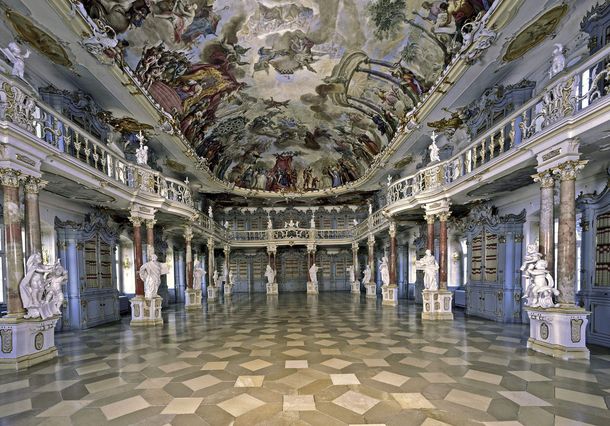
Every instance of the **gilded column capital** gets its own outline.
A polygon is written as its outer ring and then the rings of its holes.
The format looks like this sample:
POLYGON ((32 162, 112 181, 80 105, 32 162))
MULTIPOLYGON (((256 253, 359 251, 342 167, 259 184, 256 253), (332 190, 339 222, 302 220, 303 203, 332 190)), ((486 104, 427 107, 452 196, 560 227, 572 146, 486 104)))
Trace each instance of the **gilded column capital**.
POLYGON ((13 169, 7 168, 0 168, 0 184, 4 186, 11 187, 19 187, 21 178, 21 172, 13 169))
POLYGON ((444 211, 446 212, 441 212, 437 214, 438 217, 440 222, 447 222, 449 217, 450 217, 451 213, 450 211, 444 211))
POLYGON ((191 226, 186 226, 184 232, 184 237, 188 244, 189 243, 190 243, 193 237, 193 231, 191 226))
POLYGON ((432 224, 432 225, 435 223, 436 217, 434 214, 425 214, 424 216, 426 221, 429 225, 432 224))
POLYGON ((39 178, 29 176, 24 179, 24 189, 26 193, 33 194, 38 194, 48 183, 48 181, 43 180, 39 178))
POLYGON ((583 169, 588 162, 588 160, 571 160, 567 161, 552 169, 553 173, 554 174, 559 176, 560 181, 564 181, 575 180, 578 172, 583 169))
POLYGON ((139 216, 130 215, 129 217, 129 221, 132 223, 134 227, 140 227, 145 221, 145 219, 139 216))
POLYGON ((553 171, 554 170, 550 169, 545 171, 532 175, 534 182, 540 182, 540 188, 553 188, 555 184, 555 178, 553 175, 553 171))
POLYGON ((146 219, 145 222, 146 228, 150 229, 154 228, 155 223, 156 225, 156 220, 154 219, 146 219))

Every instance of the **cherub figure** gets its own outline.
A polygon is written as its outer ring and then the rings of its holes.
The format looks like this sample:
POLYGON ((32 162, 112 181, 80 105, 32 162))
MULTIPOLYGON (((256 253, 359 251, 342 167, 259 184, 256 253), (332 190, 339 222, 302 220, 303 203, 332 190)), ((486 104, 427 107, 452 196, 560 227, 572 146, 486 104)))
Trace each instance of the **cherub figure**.
POLYGON ((11 62, 13 66, 11 73, 13 76, 17 76, 23 80, 24 78, 25 59, 29 57, 31 53, 29 49, 23 54, 19 45, 14 42, 10 42, 7 48, 0 48, 0 50, 7 58, 11 62))

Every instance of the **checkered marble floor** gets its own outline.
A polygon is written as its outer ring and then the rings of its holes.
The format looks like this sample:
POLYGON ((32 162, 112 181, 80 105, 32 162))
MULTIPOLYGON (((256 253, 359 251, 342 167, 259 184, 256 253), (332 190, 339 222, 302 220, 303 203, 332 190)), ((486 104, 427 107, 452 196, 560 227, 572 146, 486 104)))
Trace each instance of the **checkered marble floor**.
POLYGON ((22 372, 0 372, 0 424, 13 425, 128 425, 355 425, 359 424, 418 425, 603 425, 610 425, 610 350, 593 347, 590 362, 565 362, 525 350, 527 328, 522 325, 505 325, 457 314, 454 322, 420 322, 420 308, 404 300, 397 308, 381 307, 380 302, 341 293, 324 293, 317 296, 285 294, 269 299, 264 295, 235 295, 232 300, 204 303, 200 312, 187 313, 178 305, 165 312, 165 325, 156 329, 131 328, 127 317, 119 324, 56 335, 60 358, 22 372))

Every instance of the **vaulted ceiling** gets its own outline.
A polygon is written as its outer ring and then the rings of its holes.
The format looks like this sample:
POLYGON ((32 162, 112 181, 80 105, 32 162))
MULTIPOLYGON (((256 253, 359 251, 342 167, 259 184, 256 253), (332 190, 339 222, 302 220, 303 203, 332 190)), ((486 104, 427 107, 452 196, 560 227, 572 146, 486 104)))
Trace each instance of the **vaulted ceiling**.
POLYGON ((406 0, 84 0, 84 12, 99 25, 120 40, 114 51, 122 50, 123 62, 164 110, 171 113, 183 134, 216 177, 240 187, 274 191, 308 190, 335 187, 358 179, 392 138, 406 112, 413 109, 443 70, 461 41, 460 28, 488 8, 492 1, 449 2, 406 0))

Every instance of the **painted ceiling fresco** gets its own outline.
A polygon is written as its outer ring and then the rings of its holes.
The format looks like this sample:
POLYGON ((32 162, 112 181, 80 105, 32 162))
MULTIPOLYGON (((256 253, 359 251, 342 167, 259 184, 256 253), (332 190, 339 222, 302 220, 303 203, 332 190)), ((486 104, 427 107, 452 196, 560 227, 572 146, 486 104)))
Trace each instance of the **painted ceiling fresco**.
POLYGON ((174 116, 183 134, 217 177, 240 187, 274 191, 303 191, 335 187, 358 179, 394 135, 402 117, 417 104, 459 48, 463 25, 491 7, 492 0, 466 0, 432 1, 408 0, 83 0, 85 10, 107 33, 116 36, 120 43, 105 52, 124 66, 132 69, 136 77, 160 105, 174 116))

